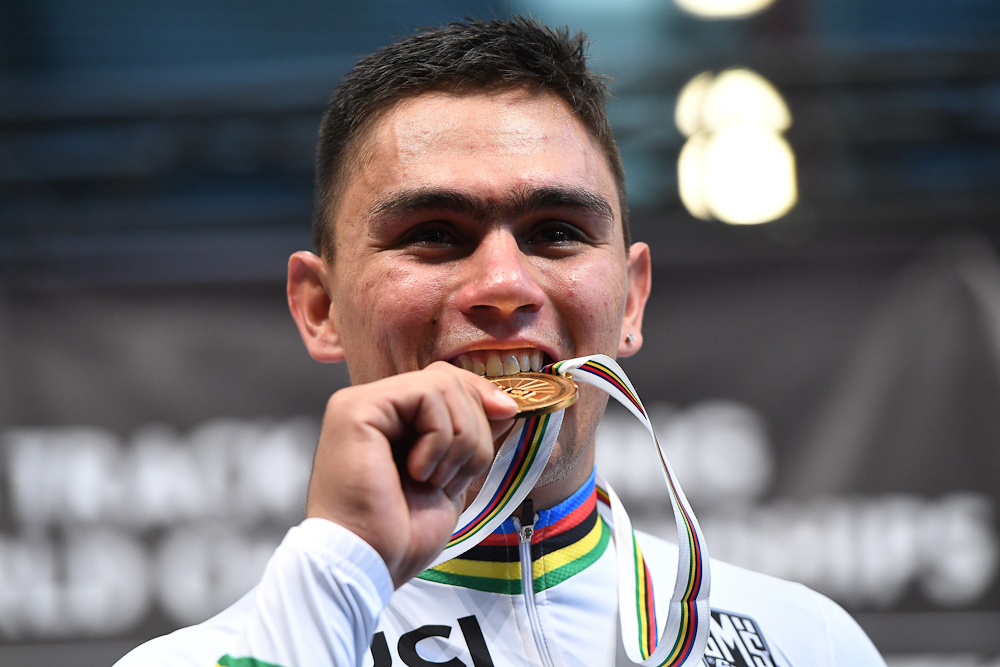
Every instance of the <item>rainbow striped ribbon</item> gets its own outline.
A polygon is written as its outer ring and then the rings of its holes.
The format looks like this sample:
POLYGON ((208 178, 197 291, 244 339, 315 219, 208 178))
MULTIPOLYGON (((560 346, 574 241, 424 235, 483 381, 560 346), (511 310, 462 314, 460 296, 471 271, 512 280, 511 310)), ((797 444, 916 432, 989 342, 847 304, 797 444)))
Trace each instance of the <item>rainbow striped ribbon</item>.
POLYGON ((430 567, 455 558, 475 546, 495 530, 522 502, 533 488, 548 462, 562 424, 563 415, 562 411, 551 414, 519 419, 497 453, 482 489, 472 504, 459 517, 458 526, 445 548, 434 561, 430 567))
POLYGON ((547 372, 563 375, 572 374, 573 380, 595 386, 605 391, 632 412, 645 426, 654 443, 670 495, 678 534, 678 569, 664 629, 658 638, 654 596, 648 570, 625 509, 609 484, 600 478, 597 483, 603 490, 611 509, 619 571, 619 610, 634 609, 636 614, 620 613, 623 643, 631 661, 650 667, 693 667, 701 660, 709 637, 709 612, 710 572, 707 548, 698 522, 655 435, 651 422, 630 381, 614 360, 604 355, 594 355, 551 364, 547 372))
MULTIPOLYGON (((598 498, 609 507, 615 534, 615 547, 619 566, 618 589, 622 636, 627 655, 635 663, 650 667, 694 667, 702 658, 709 636, 709 607, 710 573, 707 549, 699 524, 657 440, 651 423, 630 381, 614 360, 602 354, 555 362, 542 371, 566 376, 572 373, 573 380, 598 387, 620 402, 644 424, 654 442, 670 494, 678 533, 678 569, 663 631, 659 633, 654 594, 649 570, 635 537, 629 517, 611 486, 598 477, 598 498)), ((562 423, 562 411, 548 415, 519 420, 497 454, 482 490, 473 503, 459 518, 458 526, 447 546, 432 565, 455 558, 480 542, 511 514, 530 492, 547 464, 562 423)))

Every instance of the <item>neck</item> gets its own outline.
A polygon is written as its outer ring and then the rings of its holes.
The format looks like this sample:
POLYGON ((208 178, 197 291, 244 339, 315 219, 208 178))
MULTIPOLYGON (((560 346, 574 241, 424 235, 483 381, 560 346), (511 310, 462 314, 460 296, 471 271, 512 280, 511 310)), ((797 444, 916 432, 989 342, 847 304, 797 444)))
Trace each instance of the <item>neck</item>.
POLYGON ((548 509, 562 502, 571 496, 587 481, 594 467, 594 454, 592 446, 586 450, 579 458, 563 470, 551 470, 551 463, 533 490, 529 493, 528 498, 532 500, 535 510, 548 509))

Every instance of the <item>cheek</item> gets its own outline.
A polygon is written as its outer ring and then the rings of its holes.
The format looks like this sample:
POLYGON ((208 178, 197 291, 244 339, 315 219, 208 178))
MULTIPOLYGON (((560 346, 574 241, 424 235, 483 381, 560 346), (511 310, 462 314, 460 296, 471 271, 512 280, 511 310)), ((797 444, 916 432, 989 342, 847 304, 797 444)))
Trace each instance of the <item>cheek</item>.
POLYGON ((410 333, 430 325, 440 308, 442 297, 441 281, 429 280, 419 272, 395 262, 389 263, 380 271, 372 272, 359 281, 356 297, 356 307, 370 332, 375 327, 381 329, 381 334, 393 336, 398 341, 414 339, 414 336, 395 336, 400 333, 410 333))
POLYGON ((617 346, 618 330, 624 309, 624 290, 621 278, 614 272, 605 271, 593 266, 581 266, 552 275, 551 294, 559 294, 557 306, 570 322, 570 327, 577 332, 578 343, 588 347, 604 348, 610 341, 617 346))

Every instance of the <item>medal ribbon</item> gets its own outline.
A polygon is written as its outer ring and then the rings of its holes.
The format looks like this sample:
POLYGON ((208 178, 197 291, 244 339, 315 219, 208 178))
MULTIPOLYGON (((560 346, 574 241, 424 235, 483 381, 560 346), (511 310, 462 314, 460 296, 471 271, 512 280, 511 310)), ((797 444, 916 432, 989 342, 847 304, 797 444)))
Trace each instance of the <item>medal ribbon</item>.
MULTIPOLYGON (((702 658, 709 636, 709 603, 710 575, 707 548, 697 520, 657 440, 651 423, 630 381, 616 362, 606 355, 593 355, 554 363, 541 370, 556 375, 571 376, 573 380, 598 387, 616 399, 643 423, 653 440, 669 492, 678 534, 678 568, 663 632, 659 634, 652 580, 625 509, 610 485, 598 476, 598 498, 610 509, 619 571, 618 581, 619 613, 624 647, 631 661, 649 667, 694 667, 702 658)), ((548 462, 562 423, 563 412, 519 419, 498 452, 482 489, 473 503, 459 518, 458 526, 447 546, 431 566, 457 557, 477 544, 496 529, 530 493, 548 462)))
POLYGON ((483 487, 472 504, 459 517, 458 526, 442 553, 432 562, 431 567, 456 557, 475 546, 504 522, 534 487, 548 461, 562 424, 563 412, 518 419, 496 455, 483 487))

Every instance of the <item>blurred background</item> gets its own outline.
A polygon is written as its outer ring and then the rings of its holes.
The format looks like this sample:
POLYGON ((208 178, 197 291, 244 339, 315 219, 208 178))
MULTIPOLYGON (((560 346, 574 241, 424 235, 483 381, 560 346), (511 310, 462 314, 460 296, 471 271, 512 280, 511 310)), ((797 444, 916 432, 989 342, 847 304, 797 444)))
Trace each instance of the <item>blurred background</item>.
MULTIPOLYGON (((595 68, 616 78, 611 116, 626 163, 634 237, 651 244, 656 274, 641 353, 624 364, 654 417, 657 431, 705 527, 713 557, 805 583, 836 599, 854 615, 894 667, 1000 665, 1000 186, 1000 5, 994 0, 562 0, 291 1, 236 0, 0 0, 0 665, 108 665, 141 641, 215 614, 252 586, 285 529, 299 520, 319 418, 328 395, 348 382, 345 370, 311 362, 287 313, 283 289, 286 256, 309 246, 314 136, 328 95, 356 58, 419 26, 519 12, 590 34, 595 68)), ((664 488, 638 423, 612 408, 600 432, 599 464, 643 529, 672 533, 664 488)))

